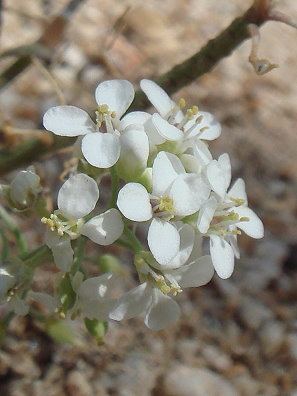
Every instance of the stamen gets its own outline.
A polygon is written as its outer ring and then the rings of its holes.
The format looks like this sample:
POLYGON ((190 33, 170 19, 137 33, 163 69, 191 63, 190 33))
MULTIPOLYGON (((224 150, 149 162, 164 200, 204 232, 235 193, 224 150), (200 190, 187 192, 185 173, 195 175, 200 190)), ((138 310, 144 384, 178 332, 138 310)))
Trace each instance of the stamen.
POLYGON ((64 221, 59 218, 56 214, 51 214, 49 218, 45 217, 41 218, 41 222, 49 227, 49 228, 52 232, 56 232, 60 236, 64 236, 62 235, 66 234, 72 239, 76 239, 79 235, 79 229, 84 222, 83 219, 79 219, 76 221, 64 221))

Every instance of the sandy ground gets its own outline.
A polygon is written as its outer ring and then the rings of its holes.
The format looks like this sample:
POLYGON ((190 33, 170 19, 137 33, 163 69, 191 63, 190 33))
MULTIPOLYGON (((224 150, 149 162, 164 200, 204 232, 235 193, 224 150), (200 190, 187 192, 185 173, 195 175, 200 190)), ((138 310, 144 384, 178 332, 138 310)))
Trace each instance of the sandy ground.
MULTIPOLYGON (((234 276, 228 281, 214 279, 208 286, 182 294, 179 299, 184 315, 175 327, 159 333, 148 332, 140 320, 111 325, 105 345, 97 346, 78 321, 72 325, 77 338, 74 345, 56 344, 43 330, 39 323, 28 318, 14 320, 0 350, 0 396, 44 395, 51 396, 68 395, 72 396, 105 395, 136 396, 150 395, 165 396, 224 395, 297 396, 297 319, 296 315, 297 245, 297 145, 296 130, 297 76, 296 31, 284 25, 269 22, 262 30, 261 55, 279 64, 279 68, 262 77, 255 75, 247 60, 251 43, 245 43, 211 72, 176 95, 215 114, 223 126, 223 135, 212 146, 215 153, 227 151, 231 154, 234 177, 241 175, 246 179, 251 206, 264 218, 266 229, 265 239, 257 242, 242 238, 243 257, 237 264, 234 276)), ((56 53, 51 72, 60 85, 67 102, 85 108, 94 107, 93 92, 99 80, 115 77, 127 78, 137 84, 139 79, 159 74, 194 53, 209 39, 213 37, 237 15, 249 6, 249 1, 232 0, 153 0, 149 2, 105 0, 87 0, 74 16, 60 49, 56 53), (126 10, 124 24, 116 34, 113 25, 126 10)), ((33 66, 0 95, 1 117, 21 128, 37 128, 45 109, 59 102, 51 83, 37 66, 33 66)), ((1 50, 31 42, 38 37, 48 17, 61 9, 65 1, 13 0, 2 16, 1 50)), ((57 185, 56 172, 60 172, 65 155, 61 154, 38 165, 39 171, 45 175, 44 182, 51 188, 57 185)), ((278 8, 297 18, 297 5, 295 0, 279 1, 278 8)), ((41 236, 29 230, 32 221, 27 220, 22 223, 33 243, 41 236)), ((47 269, 38 274, 37 285, 46 284, 51 272, 47 269)), ((134 283, 127 264, 127 287, 134 283)), ((130 257, 122 256, 127 263, 130 257)), ((2 69, 7 60, 0 63, 2 69)))

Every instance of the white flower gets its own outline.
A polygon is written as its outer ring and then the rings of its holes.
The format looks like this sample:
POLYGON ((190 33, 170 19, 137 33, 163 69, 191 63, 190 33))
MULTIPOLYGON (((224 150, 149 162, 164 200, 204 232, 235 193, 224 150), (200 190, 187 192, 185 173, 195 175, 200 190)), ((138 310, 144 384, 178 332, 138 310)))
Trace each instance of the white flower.
POLYGON ((99 197, 99 190, 95 180, 84 174, 78 174, 69 178, 62 186, 58 194, 58 210, 48 218, 43 218, 41 221, 49 227, 46 237, 46 243, 52 251, 57 266, 63 271, 68 271, 73 261, 73 253, 70 240, 76 238, 80 235, 85 235, 94 242, 101 245, 107 245, 111 244, 121 236, 124 227, 120 213, 117 209, 112 208, 101 214, 96 216, 85 222, 83 218, 89 214, 94 209, 99 197))
POLYGON ((51 108, 44 114, 43 121, 44 127, 57 135, 74 137, 75 136, 82 136, 81 149, 86 160, 92 165, 99 168, 108 168, 112 166, 119 160, 121 151, 121 142, 125 148, 123 152, 122 161, 128 162, 127 153, 127 146, 133 153, 136 149, 136 157, 138 160, 140 153, 138 147, 140 141, 143 149, 142 155, 140 159, 141 163, 146 162, 148 154, 148 140, 142 125, 145 122, 143 114, 139 112, 131 113, 121 120, 120 119, 133 101, 134 95, 134 90, 132 84, 125 80, 113 80, 100 83, 97 88, 95 94, 98 107, 96 114, 96 125, 92 120, 88 114, 83 110, 74 106, 59 106, 51 108), (136 130, 138 134, 138 141, 135 143, 131 136, 135 134, 136 130), (105 125, 106 133, 104 133, 98 129, 105 125), (125 132, 122 138, 120 132, 125 132))
POLYGON ((36 199, 37 195, 41 192, 40 177, 36 173, 34 167, 30 167, 26 170, 23 170, 18 172, 12 181, 8 188, 9 194, 9 198, 17 209, 22 210, 27 208, 33 205, 36 199))
MULTIPOLYGON (((248 236, 258 239, 263 237, 264 233, 263 223, 259 218, 251 209, 247 207, 247 196, 245 190, 245 185, 242 179, 237 180, 222 200, 219 195, 212 194, 209 200, 203 204, 200 210, 197 225, 200 232, 205 235, 210 237, 210 252, 215 269, 217 273, 221 278, 225 279, 231 276, 234 268, 234 256, 239 258, 239 250, 237 244, 237 235, 240 234, 240 230, 244 231, 248 236)), ((226 184, 225 178, 220 178, 220 181, 217 186, 222 194, 226 184)))
POLYGON ((204 170, 207 179, 209 183, 211 188, 221 199, 225 198, 226 193, 231 181, 231 165, 229 156, 227 153, 223 153, 217 160, 213 160, 208 163, 204 170))
POLYGON ((175 151, 180 154, 185 152, 190 149, 193 150, 193 154, 204 164, 208 163, 212 158, 206 144, 200 140, 213 140, 220 136, 221 132, 221 126, 215 119, 213 115, 207 112, 199 111, 198 107, 194 106, 188 109, 184 115, 182 110, 186 105, 185 100, 181 99, 178 104, 173 101, 162 88, 152 81, 144 79, 140 84, 141 88, 158 112, 153 115, 150 121, 146 123, 146 130, 150 138, 151 145, 160 145, 167 141, 176 142, 175 151))
POLYGON ((180 310, 179 306, 167 293, 175 295, 183 289, 191 287, 198 287, 204 285, 210 281, 214 273, 212 264, 209 256, 199 257, 185 265, 177 269, 162 271, 162 275, 154 273, 151 269, 145 270, 149 266, 145 266, 141 276, 147 278, 147 280, 121 297, 109 315, 110 319, 118 321, 135 317, 140 315, 144 315, 144 322, 146 326, 153 330, 160 330, 172 324, 178 320, 180 315, 180 310))
POLYGON ((116 301, 112 296, 112 292, 114 287, 115 275, 108 273, 95 277, 89 278, 83 281, 83 275, 81 272, 77 272, 72 279, 72 286, 77 295, 77 300, 71 312, 75 314, 78 313, 89 319, 107 320, 110 312, 114 307, 116 301))
POLYGON ((201 177, 195 174, 187 174, 181 162, 178 157, 172 154, 164 152, 160 152, 155 159, 152 171, 152 194, 149 193, 144 186, 138 183, 128 183, 119 191, 117 203, 118 207, 125 217, 131 220, 140 222, 147 221, 152 219, 149 229, 148 236, 148 243, 152 253, 158 262, 163 265, 169 265, 171 261, 176 255, 180 248, 180 236, 175 225, 169 221, 173 218, 181 218, 192 214, 198 211, 200 207, 207 199, 211 190, 203 181, 201 177))

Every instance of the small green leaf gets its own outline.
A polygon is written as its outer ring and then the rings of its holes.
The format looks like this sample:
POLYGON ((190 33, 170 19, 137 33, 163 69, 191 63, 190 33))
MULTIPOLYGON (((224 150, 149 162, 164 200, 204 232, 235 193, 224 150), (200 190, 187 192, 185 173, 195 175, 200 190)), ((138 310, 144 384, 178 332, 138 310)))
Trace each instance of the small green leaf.
POLYGON ((76 338, 72 328, 71 327, 68 323, 62 320, 52 320, 47 323, 46 327, 46 331, 49 336, 56 342, 58 343, 62 343, 75 344, 76 340, 76 338))
POLYGON ((105 255, 100 256, 98 260, 98 265, 99 263, 100 268, 103 272, 107 272, 118 273, 121 271, 121 265, 119 260, 114 256, 109 254, 105 254, 105 255))
POLYGON ((60 283, 58 288, 58 292, 59 298, 61 302, 61 312, 67 313, 66 312, 71 308, 72 308, 76 300, 76 294, 73 289, 72 286, 71 281, 69 273, 65 274, 60 283))
POLYGON ((104 337, 107 332, 108 328, 108 322, 106 321, 100 321, 96 319, 91 320, 86 318, 84 321, 86 328, 91 335, 95 338, 98 344, 102 344, 104 341, 104 337))

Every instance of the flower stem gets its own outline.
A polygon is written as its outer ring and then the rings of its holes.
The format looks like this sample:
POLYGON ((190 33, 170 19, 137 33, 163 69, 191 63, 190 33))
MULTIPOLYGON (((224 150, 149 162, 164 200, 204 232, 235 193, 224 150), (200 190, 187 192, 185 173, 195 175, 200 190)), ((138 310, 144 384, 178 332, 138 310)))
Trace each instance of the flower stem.
POLYGON ((47 259, 51 258, 51 252, 49 248, 45 245, 43 245, 29 253, 22 257, 24 264, 32 269, 36 268, 37 266, 47 259))
POLYGON ((4 223, 5 225, 14 236, 16 241, 17 246, 19 250, 20 255, 26 254, 28 251, 27 245, 26 241, 11 215, 7 212, 5 208, 0 205, 0 217, 4 223))
POLYGON ((75 249, 75 256, 73 264, 71 269, 71 273, 75 274, 80 268, 81 266, 81 264, 84 258, 85 252, 85 247, 87 239, 83 236, 82 236, 78 238, 77 243, 75 249))
POLYGON ((143 247, 141 243, 132 230, 127 227, 129 226, 125 226, 124 230, 124 234, 128 241, 134 252, 134 253, 138 253, 143 250, 143 247))
POLYGON ((109 204, 109 208, 112 208, 116 207, 117 198, 119 187, 119 178, 115 166, 114 166, 110 168, 111 182, 111 198, 109 204))

